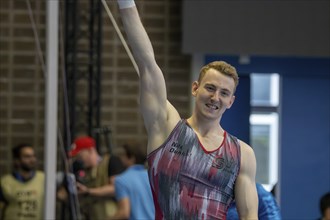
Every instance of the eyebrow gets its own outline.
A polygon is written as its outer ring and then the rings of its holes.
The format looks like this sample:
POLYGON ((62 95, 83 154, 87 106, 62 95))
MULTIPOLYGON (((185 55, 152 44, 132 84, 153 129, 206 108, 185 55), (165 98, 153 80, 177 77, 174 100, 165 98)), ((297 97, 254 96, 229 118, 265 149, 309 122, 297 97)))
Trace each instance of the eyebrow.
POLYGON ((206 83, 205 86, 217 87, 214 85, 214 84, 206 83))
POLYGON ((220 90, 225 91, 231 93, 231 91, 229 89, 223 88, 220 90))
MULTIPOLYGON (((225 91, 231 93, 232 93, 229 89, 225 88, 221 88, 220 87, 221 91, 225 91)), ((205 86, 210 86, 216 88, 216 86, 214 84, 206 83, 205 86)))

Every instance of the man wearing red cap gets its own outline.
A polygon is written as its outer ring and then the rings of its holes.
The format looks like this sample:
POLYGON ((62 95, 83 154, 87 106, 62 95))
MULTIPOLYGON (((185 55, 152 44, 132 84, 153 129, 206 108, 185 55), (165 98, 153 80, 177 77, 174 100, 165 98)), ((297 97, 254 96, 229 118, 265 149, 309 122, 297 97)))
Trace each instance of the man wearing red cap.
POLYGON ((107 154, 100 156, 96 149, 95 141, 92 137, 86 136, 80 136, 74 140, 73 146, 72 150, 68 152, 69 156, 75 158, 75 161, 79 161, 82 165, 82 169, 76 175, 78 180, 77 185, 80 195, 79 199, 82 215, 87 219, 105 219, 112 215, 116 210, 114 201, 110 198, 106 199, 104 195, 113 194, 114 190, 113 181, 114 176, 120 173, 124 170, 124 166, 119 158, 115 156, 107 154))

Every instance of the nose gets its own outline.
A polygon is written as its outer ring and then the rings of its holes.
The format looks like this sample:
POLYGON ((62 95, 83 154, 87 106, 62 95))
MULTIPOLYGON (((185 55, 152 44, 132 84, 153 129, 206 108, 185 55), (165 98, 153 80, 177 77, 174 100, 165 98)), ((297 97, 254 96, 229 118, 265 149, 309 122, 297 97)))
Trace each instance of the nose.
POLYGON ((29 159, 30 163, 36 163, 37 159, 36 161, 36 157, 33 157, 29 159))
POLYGON ((211 99, 213 101, 218 101, 219 100, 219 96, 218 92, 214 92, 213 94, 212 92, 211 99))

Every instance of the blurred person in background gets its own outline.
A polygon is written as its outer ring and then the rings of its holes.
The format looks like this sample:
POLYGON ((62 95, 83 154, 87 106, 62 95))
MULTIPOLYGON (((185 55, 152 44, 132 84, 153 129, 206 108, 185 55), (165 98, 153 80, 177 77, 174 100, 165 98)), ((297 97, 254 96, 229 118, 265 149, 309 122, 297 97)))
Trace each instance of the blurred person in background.
MULTIPOLYGON (((281 220, 281 216, 279 208, 277 203, 272 193, 265 190, 263 186, 261 184, 257 183, 256 184, 259 204, 258 202, 258 216, 259 220, 281 220)), ((229 208, 228 211, 227 216, 227 220, 239 220, 239 216, 237 211, 235 202, 233 202, 229 208)))
POLYGON ((42 171, 37 170, 37 161, 33 147, 28 144, 20 144, 12 149, 12 151, 14 166, 13 172, 0 178, 0 201, 4 203, 3 210, 1 211, 2 215, 2 220, 38 220, 43 218, 44 196, 44 189, 45 177, 42 171))
POLYGON ((92 137, 86 136, 81 136, 74 139, 73 148, 69 153, 69 157, 74 157, 74 160, 82 167, 74 170, 77 178, 77 185, 79 196, 79 201, 82 215, 84 219, 106 219, 111 216, 116 212, 116 203, 113 198, 108 195, 114 195, 114 187, 113 180, 114 176, 124 171, 124 167, 119 157, 112 155, 106 154, 102 156, 97 152, 95 141, 92 137))
POLYGON ((318 220, 330 220, 330 192, 329 192, 325 194, 320 198, 319 208, 320 207, 321 216, 323 216, 318 220))
POLYGON ((152 195, 151 188, 149 183, 148 174, 145 166, 146 158, 145 154, 146 148, 142 148, 140 144, 136 142, 128 142, 123 145, 123 151, 120 155, 124 165, 127 167, 126 171, 119 175, 115 177, 114 184, 115 182, 115 192, 116 198, 118 202, 118 208, 115 214, 112 219, 154 219, 155 213, 154 205, 152 195))

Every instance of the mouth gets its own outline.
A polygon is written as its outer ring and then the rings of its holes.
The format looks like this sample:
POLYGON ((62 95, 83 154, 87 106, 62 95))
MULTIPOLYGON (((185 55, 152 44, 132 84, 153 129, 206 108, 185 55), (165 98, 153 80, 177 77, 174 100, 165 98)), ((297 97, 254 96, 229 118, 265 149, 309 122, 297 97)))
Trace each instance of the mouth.
POLYGON ((213 104, 206 104, 207 107, 213 110, 218 110, 219 108, 219 107, 213 104))

